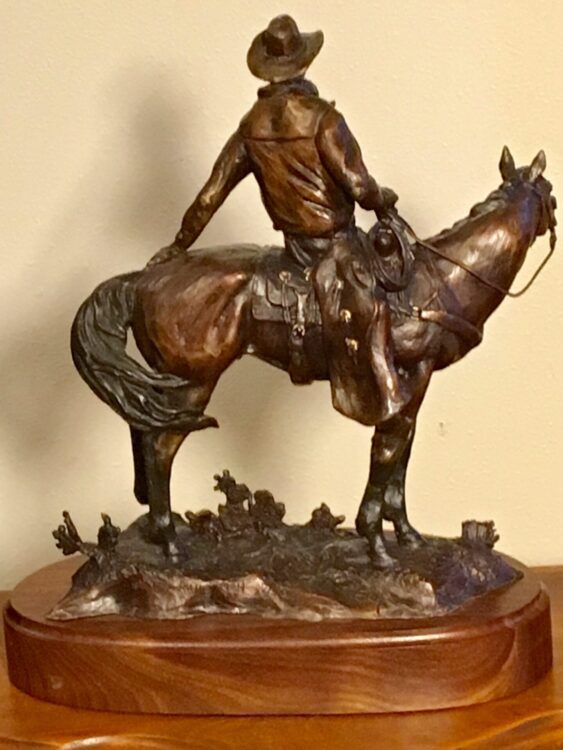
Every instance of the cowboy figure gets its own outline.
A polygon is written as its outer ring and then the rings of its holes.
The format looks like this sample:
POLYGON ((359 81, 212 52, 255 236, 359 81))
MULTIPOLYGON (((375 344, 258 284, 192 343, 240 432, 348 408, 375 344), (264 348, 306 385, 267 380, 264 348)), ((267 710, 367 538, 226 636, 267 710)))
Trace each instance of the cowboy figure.
POLYGON ((343 117, 331 104, 320 97, 316 87, 303 76, 323 45, 323 32, 301 33, 292 17, 281 15, 272 20, 267 29, 254 39, 247 56, 249 71, 269 84, 258 91, 258 99, 224 147, 213 168, 211 176, 186 213, 173 244, 159 251, 149 263, 161 262, 189 248, 234 187, 251 172, 260 186, 263 202, 275 228, 284 232, 286 252, 303 268, 310 269, 320 306, 334 406, 347 415, 364 413, 366 423, 373 423, 372 387, 355 388, 351 381, 365 379, 365 373, 358 379, 355 370, 362 346, 366 343, 369 377, 375 377, 379 394, 376 408, 379 420, 388 419, 399 411, 404 403, 390 348, 390 317, 384 295, 366 281, 365 265, 366 244, 354 222, 354 204, 373 211, 381 218, 397 199, 392 190, 380 188, 364 164, 360 150, 343 117))

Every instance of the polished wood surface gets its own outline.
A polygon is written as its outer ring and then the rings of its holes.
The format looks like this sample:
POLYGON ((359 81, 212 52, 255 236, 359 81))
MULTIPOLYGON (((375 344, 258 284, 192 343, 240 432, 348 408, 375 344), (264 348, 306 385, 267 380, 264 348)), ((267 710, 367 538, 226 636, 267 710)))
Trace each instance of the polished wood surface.
POLYGON ((137 621, 114 617, 60 622, 46 621, 45 614, 64 592, 77 561, 68 560, 34 573, 13 591, 6 612, 6 634, 11 680, 31 695, 71 706, 139 713, 232 714, 296 714, 377 713, 467 705, 509 695, 537 682, 550 667, 549 599, 534 573, 527 571, 520 583, 483 597, 453 615, 422 621, 415 628, 410 620, 305 622, 215 615, 186 621, 137 621))
POLYGON ((553 671, 533 688, 513 697, 468 708, 412 714, 345 717, 320 717, 208 718, 162 717, 104 713, 65 708, 30 698, 9 685, 2 653, 0 680, 0 749, 5 750, 80 750, 94 747, 98 750, 225 750, 263 750, 267 748, 294 750, 319 747, 325 750, 370 750, 383 747, 387 750, 558 750, 563 747, 563 567, 536 569, 551 594, 555 659, 553 671))

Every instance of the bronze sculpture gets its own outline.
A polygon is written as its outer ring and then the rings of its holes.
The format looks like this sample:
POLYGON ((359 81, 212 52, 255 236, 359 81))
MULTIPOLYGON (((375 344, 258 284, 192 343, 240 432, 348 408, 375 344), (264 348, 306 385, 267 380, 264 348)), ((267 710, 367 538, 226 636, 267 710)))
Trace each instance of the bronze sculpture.
POLYGON ((303 76, 322 44, 322 34, 302 35, 291 17, 280 16, 254 40, 247 59, 251 71, 269 82, 220 155, 209 179, 186 214, 174 243, 156 254, 144 270, 117 277, 101 284, 79 309, 72 330, 72 354, 78 370, 94 392, 130 424, 135 468, 135 496, 149 507, 147 535, 174 561, 182 557, 170 504, 169 481, 174 456, 189 433, 218 424, 204 412, 220 375, 238 358, 248 353, 288 372, 296 384, 330 379, 334 408, 361 423, 374 426, 369 477, 356 520, 357 532, 367 540, 373 568, 390 569, 398 565, 387 549, 382 529, 383 520, 392 521, 399 546, 415 549, 425 542, 408 520, 405 501, 405 478, 419 409, 433 373, 456 362, 481 341, 484 322, 503 299, 536 237, 550 231, 555 248, 555 201, 550 183, 544 178, 545 156, 541 150, 529 166, 517 169, 506 146, 500 161, 502 184, 465 219, 423 243, 395 211, 397 196, 389 189, 380 189, 365 167, 359 148, 342 117, 303 76), (274 227, 284 232, 284 248, 248 245, 188 250, 233 187, 250 172, 256 177, 274 227), (354 225, 354 202, 375 210, 380 221, 366 234, 354 225), (124 350, 129 327, 152 372, 130 358, 124 350))
POLYGON ((482 341, 484 323, 506 296, 518 296, 528 289, 555 250, 555 206, 543 151, 520 170, 506 147, 500 156, 501 185, 453 226, 424 242, 397 212, 397 196, 371 178, 346 121, 303 76, 324 41, 321 33, 301 34, 292 18, 281 15, 254 39, 247 58, 251 71, 268 82, 218 158, 210 178, 187 211, 174 244, 160 251, 144 269, 103 282, 80 307, 72 328, 71 353, 82 377, 131 427, 136 497, 149 510, 123 531, 104 513, 96 544, 83 541, 68 511, 53 535, 64 556, 79 552, 86 561, 62 560, 25 579, 12 594, 4 616, 9 671, 14 684, 34 696, 76 707, 179 714, 346 713, 419 710, 464 705, 510 695, 535 683, 549 670, 552 658, 549 597, 532 571, 493 549, 498 539, 493 521, 464 520, 459 538, 422 537, 406 517, 405 482, 418 412, 433 373, 456 362, 482 341), (215 489, 224 496, 217 509, 172 514, 169 484, 174 455, 190 432, 218 425, 205 410, 222 372, 247 353, 287 372, 294 384, 329 381, 336 410, 374 429, 369 476, 353 530, 319 498, 307 524, 290 524, 283 504, 268 491, 241 484, 226 470, 215 476, 215 489), (252 172, 275 228, 284 232, 284 247, 245 245, 192 249, 191 245, 236 184, 252 172), (550 232, 550 250, 522 291, 509 289, 536 237, 550 232), (367 234, 354 225, 354 203, 375 210, 377 221, 367 234), (144 363, 127 355, 128 331, 133 333, 144 363), (383 533, 383 520, 393 523, 394 533, 383 533))

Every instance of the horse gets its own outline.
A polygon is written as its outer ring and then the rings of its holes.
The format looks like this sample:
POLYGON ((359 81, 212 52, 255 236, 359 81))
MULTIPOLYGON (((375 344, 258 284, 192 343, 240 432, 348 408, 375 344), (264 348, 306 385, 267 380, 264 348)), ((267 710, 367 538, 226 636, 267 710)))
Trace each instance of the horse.
MULTIPOLYGON (((249 244, 189 250, 174 259, 105 281, 83 302, 72 325, 71 348, 75 366, 93 391, 130 424, 135 474, 134 494, 139 502, 149 506, 150 537, 173 558, 179 556, 169 490, 173 461, 182 442, 193 431, 219 425, 205 410, 220 376, 237 359, 247 354, 289 372, 291 354, 288 342, 288 321, 258 320, 251 312, 256 279, 265 253, 282 252, 249 244), (128 330, 132 331, 138 349, 151 369, 129 356, 126 350, 128 330)), ((392 342, 396 367, 408 398, 399 413, 383 421, 375 420, 367 485, 360 503, 356 523, 357 533, 366 538, 374 567, 385 570, 397 564, 384 543, 383 520, 392 522, 398 544, 416 548, 425 541, 408 520, 405 496, 405 478, 415 432, 417 416, 433 373, 453 364, 481 341, 484 323, 504 299, 536 238, 550 230, 555 246, 555 200, 550 183, 542 176, 547 162, 541 150, 528 167, 516 168, 511 152, 505 146, 499 163, 503 184, 451 228, 415 245, 413 265, 407 287, 387 297, 392 314, 392 342)), ((328 380, 329 370, 320 327, 312 326, 305 335, 312 380, 328 380)), ((377 342, 367 342, 370 357, 378 357, 377 342)))

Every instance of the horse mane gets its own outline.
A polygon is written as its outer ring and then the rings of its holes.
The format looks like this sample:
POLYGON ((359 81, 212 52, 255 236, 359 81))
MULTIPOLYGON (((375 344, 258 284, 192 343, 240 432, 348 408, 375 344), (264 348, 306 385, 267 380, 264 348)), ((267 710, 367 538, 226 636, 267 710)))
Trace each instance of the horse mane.
MULTIPOLYGON (((398 292, 388 294, 392 307, 403 307, 408 309, 414 304, 420 305, 425 303, 428 290, 433 288, 435 280, 441 275, 438 269, 439 260, 424 247, 419 245, 416 249, 415 258, 415 270, 412 275, 411 281, 405 289, 398 292), (416 276, 427 276, 428 286, 417 287, 416 276)), ((484 200, 477 203, 471 208, 467 216, 457 221, 450 227, 443 230, 425 241, 431 244, 435 244, 450 237, 468 225, 481 217, 487 216, 505 207, 510 197, 511 190, 514 186, 509 183, 502 185, 490 193, 484 200)))
POLYGON ((507 188, 511 185, 503 185, 492 192, 482 201, 474 205, 467 216, 457 221, 450 227, 443 230, 428 240, 430 242, 441 240, 458 231, 475 219, 493 212, 505 206, 508 198, 508 192, 507 188))

